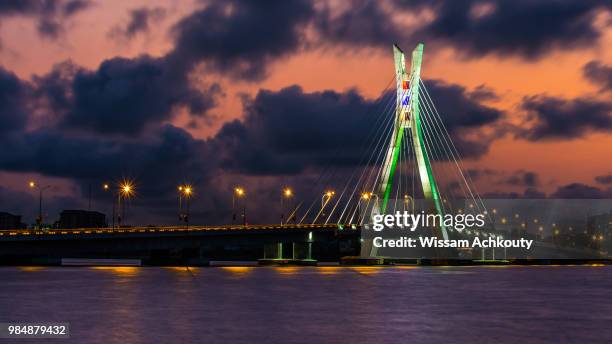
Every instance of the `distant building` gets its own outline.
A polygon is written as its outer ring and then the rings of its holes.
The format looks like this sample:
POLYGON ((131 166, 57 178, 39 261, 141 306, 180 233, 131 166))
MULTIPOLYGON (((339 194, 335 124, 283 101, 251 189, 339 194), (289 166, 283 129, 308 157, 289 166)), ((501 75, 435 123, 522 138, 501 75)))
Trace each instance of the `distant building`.
POLYGON ((27 225, 21 222, 21 215, 15 215, 5 212, 0 212, 0 230, 19 229, 23 229, 27 227, 27 225))
POLYGON ((595 247, 600 249, 608 253, 612 252, 612 211, 601 214, 588 217, 588 227, 590 238, 593 242, 595 247))
POLYGON ((106 227, 106 219, 105 215, 99 212, 94 211, 78 210, 63 210, 60 214, 60 219, 58 225, 59 228, 95 228, 106 227))
POLYGON ((612 233, 612 211, 598 215, 588 216, 588 228, 591 234, 602 235, 607 235, 612 233))

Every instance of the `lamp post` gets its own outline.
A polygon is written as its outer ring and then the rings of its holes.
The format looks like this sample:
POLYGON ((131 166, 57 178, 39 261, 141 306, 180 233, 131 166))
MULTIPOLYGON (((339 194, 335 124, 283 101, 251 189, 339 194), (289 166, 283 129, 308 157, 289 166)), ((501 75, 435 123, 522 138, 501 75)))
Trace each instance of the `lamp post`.
MULTIPOLYGON (((373 198, 376 198, 374 206, 378 207, 378 195, 372 192, 363 192, 360 199, 368 202, 373 198)), ((358 212, 361 217, 361 205, 360 207, 361 202, 359 202, 358 205, 358 212)), ((365 213, 364 216, 359 219, 358 217, 358 221, 360 225, 363 221, 365 216, 365 213)), ((367 212, 368 206, 366 203, 366 207, 365 211, 367 212)))
MULTIPOLYGON (((232 208, 233 214, 232 219, 232 223, 233 225, 236 219, 236 214, 235 209, 236 197, 241 198, 246 197, 246 194, 244 188, 240 187, 235 187, 233 192, 232 195, 232 208)), ((243 219, 243 225, 246 225, 246 200, 244 200, 243 205, 243 211, 242 215, 243 219)))
POLYGON ((181 212, 180 217, 185 221, 187 229, 189 228, 189 219, 190 203, 190 199, 193 194, 193 189, 194 188, 189 185, 184 185, 186 186, 179 187, 179 208, 181 212), (181 205, 182 196, 185 196, 186 204, 186 211, 183 215, 182 210, 182 203, 181 205))
MULTIPOLYGON (((122 181, 124 182, 120 183, 119 188, 117 200, 117 214, 118 212, 117 221, 118 227, 121 227, 122 223, 121 206, 121 200, 125 198, 126 199, 128 199, 132 195, 134 191, 134 187, 131 181, 122 181)), ((125 209, 123 209, 123 219, 125 216, 125 209)))
POLYGON ((411 196, 407 194, 405 194, 404 197, 404 208, 406 208, 406 205, 409 203, 412 209, 412 213, 414 214, 415 207, 414 198, 411 196))
POLYGON ((183 221, 182 202, 183 190, 183 186, 181 185, 182 186, 178 186, 178 215, 179 223, 183 221))
MULTIPOLYGON (((284 206, 283 202, 285 198, 289 199, 293 196, 293 192, 291 188, 287 187, 282 190, 282 191, 280 199, 281 217, 281 222, 280 220, 281 227, 284 223, 284 206)), ((290 221, 289 217, 286 222, 290 221)))
POLYGON ((33 189, 37 189, 39 192, 39 207, 38 216, 36 220, 36 226, 38 230, 42 229, 42 222, 43 218, 42 211, 42 206, 43 192, 51 187, 50 185, 42 186, 39 185, 33 181, 29 181, 29 187, 33 189))
POLYGON ((336 193, 332 190, 328 190, 322 195, 321 204, 321 214, 322 214, 324 218, 326 214, 324 213, 323 212, 324 209, 326 205, 331 199, 335 194, 336 193), (327 197, 327 201, 326 199, 327 197))
MULTIPOLYGON (((116 201, 114 196, 111 191, 112 205, 112 227, 114 230, 115 226, 115 215, 116 217, 115 211, 116 201)), ((110 187, 109 184, 105 183, 102 187, 105 192, 106 192, 110 191, 110 187)))

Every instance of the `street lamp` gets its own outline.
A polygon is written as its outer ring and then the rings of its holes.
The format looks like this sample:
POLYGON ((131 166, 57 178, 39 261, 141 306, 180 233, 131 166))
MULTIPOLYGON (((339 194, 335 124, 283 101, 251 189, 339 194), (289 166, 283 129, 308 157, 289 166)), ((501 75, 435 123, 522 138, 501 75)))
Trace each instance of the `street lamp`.
POLYGON ((321 208, 323 209, 326 203, 330 201, 331 199, 335 194, 335 192, 331 190, 327 190, 322 196, 321 208), (327 198, 327 201, 324 199, 327 198))
POLYGON ((413 214, 415 211, 415 205, 414 198, 411 196, 407 194, 405 194, 404 197, 404 211, 405 209, 407 204, 411 204, 412 212, 413 214))
MULTIPOLYGON (((281 218, 281 223, 280 221, 281 226, 283 225, 284 217, 284 206, 283 202, 285 198, 289 199, 293 196, 293 192, 291 188, 287 187, 285 187, 282 191, 281 197, 280 198, 281 218)), ((287 221, 288 222, 292 219, 288 218, 287 221)))
POLYGON ((43 192, 51 187, 50 185, 42 186, 39 185, 33 181, 30 181, 28 185, 32 189, 38 189, 39 193, 39 209, 38 216, 36 220, 37 225, 37 229, 42 229, 42 222, 43 218, 42 211, 42 206, 43 192))
POLYGON ((367 212, 369 203, 370 202, 372 198, 376 198, 374 206, 377 207, 378 205, 378 195, 372 192, 363 192, 361 195, 361 199, 360 201, 362 200, 367 202, 366 207, 364 211, 363 217, 361 217, 361 205, 360 207, 361 202, 359 202, 358 203, 358 211, 360 218, 358 218, 359 225, 360 224, 361 224, 365 218, 365 212, 367 212))
POLYGON ((324 218, 326 214, 323 211, 326 205, 331 199, 335 194, 335 191, 331 190, 329 190, 324 193, 323 194, 321 200, 321 209, 320 213, 324 218))
MULTIPOLYGON (((112 205, 112 227, 114 230, 115 226, 115 210, 116 204, 114 195, 113 195, 111 191, 112 205)), ((102 187, 105 192, 107 192, 111 189, 110 188, 109 184, 105 183, 102 187)))
MULTIPOLYGON (((235 187, 233 192, 232 195, 232 209, 233 213, 232 218, 232 224, 234 224, 236 217, 235 207, 236 197, 240 198, 244 198, 246 197, 246 193, 244 188, 240 187, 235 187)), ((247 226, 246 225, 246 199, 244 199, 243 204, 243 211, 242 215, 243 221, 243 225, 247 226)))
MULTIPOLYGON (((121 227, 122 223, 121 206, 121 199, 129 199, 133 195, 134 191, 134 186, 132 182, 127 179, 119 184, 119 187, 117 201, 117 212, 118 214, 117 219, 118 227, 121 227)), ((123 213, 123 217, 125 217, 125 207, 124 205, 123 213)))
POLYGON ((189 228, 189 215, 190 203, 190 199, 193 194, 193 187, 190 185, 182 185, 178 187, 179 201, 179 221, 185 221, 187 228, 189 228), (186 202, 186 213, 183 213, 182 206, 182 199, 184 195, 186 202))

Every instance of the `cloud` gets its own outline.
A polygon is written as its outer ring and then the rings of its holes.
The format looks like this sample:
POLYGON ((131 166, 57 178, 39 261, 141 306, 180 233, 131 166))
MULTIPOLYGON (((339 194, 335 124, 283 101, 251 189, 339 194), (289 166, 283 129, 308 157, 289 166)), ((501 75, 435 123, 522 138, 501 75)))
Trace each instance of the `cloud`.
POLYGON ((610 3, 598 1, 570 0, 531 1, 527 0, 505 1, 487 1, 476 0, 464 2, 447 1, 435 2, 433 9, 437 16, 414 34, 415 36, 434 41, 442 40, 469 56, 480 57, 490 53, 502 56, 515 55, 528 59, 535 59, 556 49, 563 49, 592 46, 601 35, 594 24, 598 10, 611 7, 610 3))
POLYGON ((482 178, 499 175, 501 172, 499 171, 487 168, 481 169, 474 168, 470 168, 465 171, 466 174, 474 181, 478 180, 482 178))
POLYGON ((24 128, 28 119, 28 99, 29 87, 26 83, 21 81, 16 75, 11 72, 6 70, 0 66, 0 134, 5 134, 12 131, 19 130, 24 128))
POLYGON ((593 46, 602 34, 595 25, 595 19, 600 11, 609 11, 612 7, 611 2, 575 0, 555 0, 539 1, 521 0, 511 1, 493 0, 447 1, 398 0, 389 3, 371 0, 355 1, 341 11, 325 5, 314 22, 323 42, 353 46, 366 46, 388 48, 390 42, 401 42, 413 45, 420 41, 433 42, 437 45, 451 46, 467 57, 479 57, 492 54, 504 57, 510 55, 518 56, 530 60, 536 59, 557 49, 568 49, 593 46), (419 22, 413 23, 407 18, 416 18, 419 22))
POLYGON ((594 178, 596 182, 597 182, 601 184, 612 184, 612 173, 605 175, 597 176, 594 178))
MULTIPOLYGON (((481 104, 480 101, 484 99, 491 99, 498 96, 492 91, 482 86, 472 91, 468 91, 465 87, 455 84, 450 84, 440 80, 425 80, 424 82, 436 109, 449 133, 452 141, 457 148, 461 156, 465 158, 477 158, 486 153, 492 141, 498 138, 503 133, 496 133, 492 135, 486 135, 477 130, 486 126, 494 127, 496 122, 504 115, 501 111, 481 104), (475 132, 479 132, 477 138, 473 138, 475 132), (471 137, 465 134, 471 134, 471 137)), ((433 108, 424 104, 424 97, 421 101, 421 111, 434 112, 433 108)))
POLYGON ((174 50, 168 55, 168 60, 178 68, 183 68, 188 71, 201 62, 207 62, 210 70, 226 73, 238 78, 250 80, 260 79, 265 76, 267 64, 272 61, 295 52, 301 47, 304 27, 314 15, 313 3, 305 0, 291 1, 276 0, 257 3, 246 0, 235 0, 227 2, 213 2, 180 20, 172 29, 175 40, 174 50))
POLYGON ((441 80, 432 79, 424 81, 433 101, 443 120, 448 130, 453 131, 459 128, 479 127, 487 124, 491 124, 501 118, 502 112, 494 108, 483 105, 478 102, 486 98, 493 98, 497 95, 491 90, 481 87, 472 92, 468 91, 465 87, 457 84, 450 84, 441 80))
POLYGON ((612 67, 611 67, 596 60, 594 60, 584 65, 583 69, 583 73, 586 78, 593 83, 600 86, 602 91, 612 91, 612 67))
POLYGON ((602 190, 596 187, 591 186, 580 183, 572 183, 560 187, 554 192, 550 196, 550 198, 568 198, 572 199, 576 198, 581 199, 591 199, 612 198, 612 189, 602 190))
POLYGON ((522 192, 511 192, 497 191, 487 192, 482 195, 482 199, 516 199, 520 198, 527 199, 541 199, 546 198, 546 194, 532 187, 528 187, 522 192))
POLYGON ((149 8, 145 7, 129 10, 129 21, 123 26, 120 25, 113 28, 109 33, 109 37, 120 37, 130 39, 141 33, 148 33, 152 24, 160 21, 164 19, 167 13, 165 9, 160 7, 149 8))
POLYGON ((521 107, 527 111, 527 128, 518 129, 517 136, 533 141, 549 139, 572 139, 581 137, 590 132, 608 132, 612 130, 612 103, 609 103, 587 98, 583 99, 577 98, 569 100, 541 95, 524 97, 521 107))
POLYGON ((539 185, 539 177, 536 173, 528 171, 524 171, 520 170, 522 171, 517 171, 510 176, 503 179, 501 182, 505 184, 516 186, 521 186, 534 187, 539 185))
POLYGON ((372 46, 390 49, 393 42, 405 41, 406 34, 390 20, 391 14, 384 10, 381 5, 380 1, 372 0, 367 0, 363 1, 355 1, 343 11, 338 14, 332 3, 325 3, 324 7, 318 12, 314 20, 314 25, 320 35, 322 43, 335 44, 340 44, 358 46, 372 46))
POLYGON ((293 174, 301 172, 308 166, 350 164, 356 164, 363 152, 365 136, 378 115, 376 101, 366 100, 353 90, 343 93, 332 91, 306 93, 298 86, 292 86, 276 91, 260 90, 254 99, 245 101, 245 120, 226 123, 215 137, 215 144, 225 148, 225 155, 222 160, 224 167, 236 171, 249 174, 293 174), (336 150, 341 150, 343 154, 335 154, 336 150))
POLYGON ((161 189, 174 191, 174 183, 184 178, 205 179, 211 166, 215 164, 214 154, 208 151, 205 142, 194 138, 184 130, 170 125, 163 125, 148 135, 135 139, 119 139, 112 137, 97 137, 73 135, 66 135, 61 131, 45 128, 13 135, 4 136, 0 141, 3 147, 0 153, 0 165, 6 171, 36 173, 48 176, 68 178, 77 181, 96 181, 100 183, 108 179, 120 180, 122 172, 136 178, 147 187, 140 191, 145 195, 153 195, 161 189))
MULTIPOLYGON (((383 94, 380 99, 370 100, 364 98, 353 89, 345 92, 325 91, 307 93, 296 85, 276 91, 262 90, 252 99, 245 101, 245 120, 227 123, 221 128, 215 139, 216 144, 225 148, 224 166, 231 170, 249 174, 297 174, 309 167, 334 165, 338 166, 357 165, 367 153, 368 136, 376 129, 376 119, 380 116, 386 102, 395 99, 394 93, 383 94)), ((463 138, 459 132, 466 127, 476 129, 495 122, 502 115, 499 111, 479 104, 472 99, 472 94, 460 86, 436 81, 428 82, 431 95, 440 106, 442 119, 463 156, 478 157, 486 151, 491 141, 473 141, 463 138)))
POLYGON ((37 29, 39 34, 45 38, 56 39, 64 33, 64 22, 68 19, 88 8, 92 5, 92 2, 87 0, 58 0, 54 1, 40 0, 8 0, 0 2, 0 17, 17 16, 22 16, 33 17, 37 19, 37 29))
POLYGON ((138 134, 150 124, 158 124, 172 118, 178 108, 183 107, 189 110, 190 114, 197 116, 205 116, 208 110, 215 105, 215 98, 220 92, 219 86, 215 84, 209 85, 205 91, 194 88, 184 75, 173 74, 164 59, 143 56, 131 59, 117 57, 102 62, 97 70, 87 70, 66 62, 55 66, 51 72, 43 76, 35 77, 36 94, 46 100, 50 110, 60 118, 60 124, 67 128, 81 129, 101 133, 138 134))

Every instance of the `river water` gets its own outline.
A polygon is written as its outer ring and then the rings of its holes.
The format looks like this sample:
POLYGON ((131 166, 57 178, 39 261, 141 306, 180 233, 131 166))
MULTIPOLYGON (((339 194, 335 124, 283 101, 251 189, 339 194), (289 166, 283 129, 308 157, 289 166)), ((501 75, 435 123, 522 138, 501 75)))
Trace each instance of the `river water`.
POLYGON ((172 268, 142 267, 91 268, 83 267, 0 267, 0 322, 70 322, 71 339, 17 339, 16 343, 48 342, 59 343, 411 343, 612 343, 612 266, 480 267, 248 267, 172 268))

